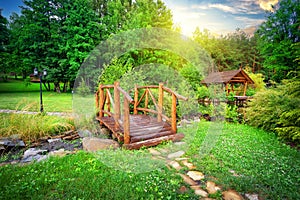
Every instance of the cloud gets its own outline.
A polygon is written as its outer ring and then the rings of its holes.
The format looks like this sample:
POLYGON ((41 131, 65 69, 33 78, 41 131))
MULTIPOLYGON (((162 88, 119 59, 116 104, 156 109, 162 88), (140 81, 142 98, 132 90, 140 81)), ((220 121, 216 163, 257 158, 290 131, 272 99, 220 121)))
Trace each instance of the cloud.
POLYGON ((225 12, 227 12, 231 13, 236 14, 238 13, 236 9, 232 7, 226 5, 220 4, 209 4, 208 7, 211 8, 215 8, 221 10, 225 12))
POLYGON ((238 16, 234 18, 236 19, 235 20, 242 22, 245 26, 245 28, 253 26, 257 26, 264 22, 266 20, 262 19, 255 19, 247 17, 238 16))
POLYGON ((260 8, 262 8, 264 10, 273 11, 272 4, 273 6, 277 4, 279 0, 258 0, 258 1, 260 8))

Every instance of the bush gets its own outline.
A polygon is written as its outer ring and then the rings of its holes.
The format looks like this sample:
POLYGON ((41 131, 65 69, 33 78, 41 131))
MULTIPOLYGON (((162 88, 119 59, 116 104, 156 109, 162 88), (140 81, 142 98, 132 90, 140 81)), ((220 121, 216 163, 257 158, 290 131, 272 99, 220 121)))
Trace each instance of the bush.
POLYGON ((300 79, 285 80, 281 85, 276 88, 265 90, 263 90, 255 95, 253 101, 249 103, 249 107, 247 110, 247 117, 248 123, 255 126, 260 127, 266 130, 275 132, 282 139, 299 143, 300 141, 300 97, 300 79))
POLYGON ((82 79, 79 85, 76 90, 76 94, 77 93, 81 96, 87 96, 91 92, 89 87, 86 84, 83 78, 82 79))

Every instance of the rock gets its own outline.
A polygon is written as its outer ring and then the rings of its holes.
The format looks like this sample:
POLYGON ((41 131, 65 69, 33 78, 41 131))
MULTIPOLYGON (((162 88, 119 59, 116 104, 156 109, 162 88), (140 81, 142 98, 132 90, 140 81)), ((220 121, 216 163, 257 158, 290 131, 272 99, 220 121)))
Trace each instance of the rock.
POLYGON ((188 191, 188 188, 185 186, 181 186, 179 190, 180 193, 184 193, 188 191))
POLYGON ((174 142, 174 145, 181 146, 186 144, 186 142, 174 142))
POLYGON ((172 153, 167 156, 169 159, 176 158, 180 157, 186 153, 183 151, 180 151, 172 153))
POLYGON ((149 148, 148 150, 150 153, 151 154, 154 156, 158 156, 162 154, 158 151, 152 148, 149 148))
POLYGON ((168 164, 178 171, 178 170, 182 169, 182 168, 178 162, 174 161, 170 161, 169 163, 168 161, 168 164))
POLYGON ((204 179, 204 177, 203 173, 196 171, 190 171, 186 174, 195 181, 198 181, 204 179))
POLYGON ((259 196, 256 194, 245 194, 246 198, 249 200, 259 200, 259 196))
POLYGON ((185 119, 182 119, 180 123, 180 126, 185 126, 189 124, 191 124, 191 122, 185 119))
POLYGON ((57 151, 52 151, 47 155, 51 156, 55 156, 62 157, 66 155, 72 153, 69 151, 65 151, 65 149, 61 148, 63 149, 55 150, 57 151))
POLYGON ((194 181, 188 176, 183 174, 179 174, 183 179, 185 183, 187 183, 189 185, 194 186, 198 184, 194 181))
POLYGON ((182 133, 178 133, 176 134, 175 135, 175 139, 174 137, 173 142, 179 142, 186 136, 182 133))
POLYGON ((47 158, 48 157, 47 155, 43 155, 43 154, 48 151, 47 150, 43 150, 32 148, 30 148, 24 152, 23 157, 21 161, 21 163, 30 162, 36 160, 38 162, 47 158))
POLYGON ((82 141, 83 149, 87 151, 92 151, 92 152, 104 149, 116 149, 120 147, 119 143, 113 140, 109 139, 104 139, 92 137, 84 137, 82 141))
POLYGON ((183 160, 182 163, 184 166, 189 167, 187 168, 191 170, 196 168, 193 164, 188 162, 187 160, 183 160))
POLYGON ((111 133, 111 131, 107 128, 103 127, 102 129, 101 127, 101 133, 105 135, 110 135, 111 133))
POLYGON ((232 190, 230 190, 222 192, 223 198, 225 200, 241 200, 243 199, 241 195, 239 195, 236 191, 232 190))
POLYGON ((208 193, 202 189, 196 189, 195 192, 195 194, 203 197, 208 197, 208 193))
POLYGON ((28 157, 33 156, 40 154, 40 155, 46 152, 47 152, 47 150, 43 150, 32 148, 30 148, 24 152, 23 157, 24 159, 28 157))
POLYGON ((61 138, 57 138, 53 139, 48 139, 47 141, 48 143, 52 143, 56 142, 61 141, 61 138))
POLYGON ((215 189, 216 186, 214 182, 210 181, 209 180, 206 184, 206 190, 207 190, 209 194, 213 194, 217 192, 216 187, 215 189))
POLYGON ((91 137, 94 135, 88 130, 78 130, 78 135, 82 138, 87 137, 91 137))
POLYGON ((0 146, 13 147, 24 147, 26 146, 24 142, 22 140, 18 139, 2 138, 0 140, 0 146))

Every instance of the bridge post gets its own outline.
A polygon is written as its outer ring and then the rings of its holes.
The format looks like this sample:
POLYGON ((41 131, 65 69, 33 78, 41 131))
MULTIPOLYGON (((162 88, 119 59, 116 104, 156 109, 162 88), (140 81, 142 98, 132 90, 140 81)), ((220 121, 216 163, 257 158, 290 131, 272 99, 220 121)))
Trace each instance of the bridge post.
POLYGON ((158 112, 157 121, 160 122, 162 121, 162 117, 163 105, 163 83, 159 83, 159 89, 158 104, 158 108, 159 108, 158 112))
POLYGON ((123 120, 124 136, 124 144, 129 144, 130 142, 130 118, 129 120, 130 115, 129 106, 129 102, 126 98, 125 96, 124 98, 124 107, 123 120))
POLYGON ((135 87, 134 92, 135 90, 134 95, 134 115, 137 115, 138 113, 137 107, 138 101, 138 89, 136 84, 135 87))
POLYGON ((177 110, 176 112, 177 107, 176 102, 177 104, 176 100, 176 96, 173 92, 172 94, 172 102, 171 113, 171 117, 172 123, 171 121, 172 132, 173 130, 176 134, 177 130, 177 119, 176 114, 177 110))
POLYGON ((104 108, 104 101, 105 101, 104 97, 105 99, 104 94, 104 90, 102 86, 103 86, 102 83, 99 87, 98 92, 99 90, 99 101, 100 99, 99 104, 99 108, 98 106, 99 112, 99 116, 100 118, 104 116, 103 110, 104 108))
POLYGON ((119 124, 120 114, 120 92, 118 88, 120 84, 119 82, 115 82, 114 85, 114 111, 115 115, 114 113, 114 118, 116 122, 116 126, 120 125, 119 124))

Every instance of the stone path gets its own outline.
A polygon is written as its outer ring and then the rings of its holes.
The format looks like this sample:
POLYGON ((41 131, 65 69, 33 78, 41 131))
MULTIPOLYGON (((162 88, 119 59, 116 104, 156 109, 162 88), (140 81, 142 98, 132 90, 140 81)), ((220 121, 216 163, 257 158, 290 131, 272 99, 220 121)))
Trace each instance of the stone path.
MULTIPOLYGON (((212 195, 219 193, 224 200, 240 200, 244 199, 244 197, 237 192, 233 190, 229 190, 225 191, 221 189, 223 188, 210 181, 205 180, 206 175, 196 169, 198 168, 194 164, 189 161, 189 158, 184 156, 185 152, 179 148, 174 151, 168 149, 150 148, 148 150, 152 156, 153 159, 165 159, 167 167, 171 170, 176 170, 177 174, 182 177, 183 181, 188 185, 190 189, 194 190, 194 193, 199 196, 200 199, 207 200, 211 200, 214 198, 208 198, 212 195)), ((254 194, 245 194, 245 198, 250 200, 258 200, 258 195, 254 194)), ((185 186, 180 186, 180 192, 185 192, 189 189, 185 186)), ((174 143, 175 147, 177 144, 179 147, 185 143, 183 142, 180 144, 174 143)))

